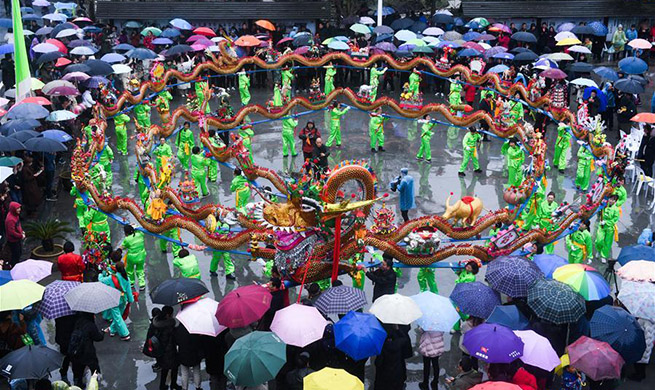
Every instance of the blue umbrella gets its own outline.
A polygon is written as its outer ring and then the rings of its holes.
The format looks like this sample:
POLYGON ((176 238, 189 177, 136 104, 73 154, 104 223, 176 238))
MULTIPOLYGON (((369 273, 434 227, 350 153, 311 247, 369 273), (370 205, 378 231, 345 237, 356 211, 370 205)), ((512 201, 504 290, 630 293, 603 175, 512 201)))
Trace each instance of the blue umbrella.
POLYGON ((122 50, 126 51, 133 50, 135 47, 129 44, 125 43, 121 43, 113 47, 114 50, 122 50))
POLYGON ((30 151, 35 152, 50 153, 54 153, 66 151, 67 147, 62 143, 49 138, 38 137, 30 139, 25 142, 25 148, 30 151))
POLYGON ((492 58, 509 60, 513 60, 515 57, 514 55, 510 53, 505 52, 503 53, 494 54, 492 57, 492 58))
POLYGON ((499 294, 486 285, 480 282, 472 282, 470 283, 460 283, 456 285, 451 294, 450 298, 462 313, 485 319, 489 317, 495 307, 501 304, 499 294))
POLYGON ((5 44, 0 46, 0 55, 9 54, 14 52, 14 45, 12 44, 5 44))
POLYGON ((351 311, 336 323, 333 328, 336 348, 344 352, 356 361, 380 354, 387 334, 377 318, 371 314, 351 311))
POLYGON ((132 58, 138 59, 140 60, 153 59, 157 57, 157 55, 154 51, 144 48, 136 48, 132 50, 131 50, 126 53, 127 57, 132 58))
POLYGON ((32 119, 18 119, 16 120, 12 120, 5 123, 0 126, 0 133, 3 135, 9 135, 22 130, 31 130, 36 128, 40 126, 40 122, 36 120, 32 119))
POLYGON ((551 278, 554 271, 561 266, 569 264, 567 260, 559 256, 555 255, 543 254, 538 254, 540 255, 535 255, 533 261, 539 268, 547 278, 551 278))
POLYGON ((546 58, 540 58, 540 59, 536 61, 533 65, 535 67, 548 68, 555 69, 559 69, 559 67, 556 62, 546 58))
POLYGON ((586 87, 584 91, 583 98, 585 100, 589 98, 592 91, 595 91, 599 100, 600 105, 599 106, 599 110, 600 112, 604 112, 606 108, 607 104, 607 98, 605 94, 598 88, 594 87, 586 87))
POLYGON ((392 22, 390 26, 393 29, 397 31, 400 30, 407 29, 414 24, 414 20, 413 20, 409 18, 400 18, 402 19, 397 19, 392 22))
POLYGON ((36 137, 40 135, 40 133, 33 130, 23 130, 18 132, 17 132, 10 135, 9 138, 12 138, 16 139, 22 143, 26 142, 29 139, 36 137))
MULTIPOLYGON (((383 16, 387 16, 392 14, 395 13, 395 9, 389 6, 386 6, 382 8, 382 14, 383 16)), ((378 11, 376 10, 374 14, 375 15, 377 16, 378 15, 378 11)))
POLYGON ((494 66, 486 71, 488 72, 486 73, 502 73, 509 69, 509 67, 503 64, 501 64, 494 66))
POLYGON ((109 75, 113 73, 113 68, 107 63, 103 61, 95 59, 89 59, 82 65, 86 65, 89 69, 86 73, 91 76, 105 76, 109 75))
POLYGON ((123 61, 127 58, 126 57, 118 53, 107 53, 101 57, 101 60, 108 63, 115 63, 123 61))
POLYGON ((153 40, 152 43, 156 45, 168 45, 173 44, 173 41, 171 39, 163 37, 158 37, 153 40))
POLYGON ((463 344, 471 356, 489 363, 510 363, 517 359, 523 355, 524 343, 511 329, 501 325, 485 323, 477 326, 464 334, 463 339, 463 344))
POLYGON ((191 30, 194 28, 193 27, 190 23, 183 19, 177 18, 175 18, 168 23, 171 25, 179 29, 184 30, 191 30))
POLYGON ((575 62, 568 67, 568 70, 572 72, 583 73, 588 73, 592 71, 594 67, 590 64, 585 62, 575 62))
POLYGON ((458 18, 455 18, 453 22, 454 22, 455 26, 463 26, 465 25, 464 20, 460 17, 456 17, 458 18))
POLYGON ((598 36, 606 36, 608 33, 608 29, 605 25, 600 22, 596 21, 589 23, 587 26, 593 31, 593 35, 598 36))
POLYGON ((130 28, 140 28, 141 26, 141 24, 139 22, 135 21, 128 21, 125 25, 125 27, 130 28))
POLYGON ((44 26, 35 31, 35 35, 42 35, 44 36, 49 34, 52 32, 53 28, 48 26, 44 26))
POLYGON ((381 26, 376 26, 373 30, 373 32, 379 35, 382 34, 388 34, 392 35, 394 32, 394 31, 391 27, 384 25, 379 25, 381 26))
POLYGON ((164 30, 163 30, 159 37, 170 38, 175 38, 180 36, 182 34, 181 33, 178 29, 172 28, 168 28, 164 30))
POLYGON ((634 245, 622 248, 618 257, 617 260, 621 265, 624 265, 630 261, 635 260, 655 261, 655 248, 649 246, 641 245, 634 245))
POLYGON ((109 84, 109 80, 107 78, 100 76, 93 76, 85 81, 84 84, 89 88, 99 88, 101 83, 105 85, 109 84))
POLYGON ((83 28, 83 32, 91 34, 103 32, 101 31, 103 30, 96 26, 87 26, 83 28))
POLYGON ((608 67, 598 67, 593 70, 594 73, 603 78, 609 81, 613 82, 619 79, 618 73, 614 70, 608 67))
POLYGON ((0 21, 0 28, 4 28, 6 29, 13 28, 13 23, 11 19, 3 18, 1 18, 0 21))
POLYGON ((476 57, 481 55, 481 53, 475 49, 467 48, 458 53, 457 57, 476 57))
POLYGON ((470 31, 466 33, 465 33, 462 38, 463 39, 466 41, 472 41, 478 39, 482 34, 479 33, 474 31, 470 31))
POLYGON ((529 288, 538 280, 543 278, 543 274, 539 268, 530 260, 526 258, 518 256, 502 256, 489 263, 485 277, 486 280, 493 289, 514 298, 523 297, 527 297, 529 288))
POLYGON ((502 306, 496 306, 486 322, 488 323, 499 324, 507 327, 513 330, 523 330, 527 329, 529 325, 529 321, 516 305, 504 305, 502 306))
POLYGON ((69 134, 64 131, 56 129, 49 129, 51 130, 46 130, 41 133, 41 135, 45 138, 49 138, 59 142, 64 143, 72 140, 73 139, 69 134))
POLYGON ((627 93, 634 94, 639 94, 644 92, 645 90, 644 86, 637 80, 629 78, 624 78, 616 81, 614 85, 617 90, 627 93))
POLYGON ((439 13, 432 16, 432 21, 436 24, 450 24, 454 23, 454 19, 453 16, 446 14, 439 13))
POLYGON ((537 40, 534 34, 527 32, 518 32, 513 34, 512 34, 511 38, 517 41, 524 42, 532 43, 536 43, 538 41, 537 40))
POLYGON ((49 113, 47 109, 40 105, 35 103, 22 103, 10 109, 7 115, 7 119, 41 119, 47 117, 49 113))
POLYGON ((40 21, 41 19, 41 17, 33 14, 28 14, 26 15, 25 15, 21 18, 25 21, 40 21))
POLYGON ((648 69, 648 64, 643 60, 637 57, 628 57, 619 61, 618 65, 620 69, 624 72, 628 74, 641 74, 645 73, 648 69))
POLYGON ((34 12, 33 8, 26 6, 22 7, 20 7, 21 14, 22 13, 31 14, 35 13, 34 12))
POLYGON ((597 340, 607 342, 617 352, 622 356, 626 363, 634 363, 640 360, 646 348, 645 336, 643 330, 634 317, 623 308, 607 305, 600 308, 595 311, 590 322, 591 337, 597 340))
POLYGON ((181 44, 173 46, 166 51, 166 56, 169 57, 193 51, 193 47, 192 49, 191 46, 184 44, 181 44))
POLYGON ((347 43, 338 40, 334 40, 328 44, 328 48, 335 50, 349 50, 350 48, 347 43))
POLYGON ((529 50, 518 53, 513 60, 516 62, 522 61, 526 62, 530 62, 533 61, 539 57, 533 52, 529 50))
POLYGON ((457 43, 449 41, 441 41, 435 46, 438 48, 448 47, 453 48, 459 48, 462 46, 457 43))
POLYGON ((9 152, 21 150, 25 150, 26 149, 24 144, 17 140, 16 139, 2 136, 0 136, 0 152, 9 152))
POLYGON ((2 270, 0 270, 0 286, 1 286, 7 283, 12 280, 11 274, 10 271, 2 270))
POLYGON ((448 298, 436 294, 429 291, 425 291, 411 297, 421 309, 422 316, 416 321, 420 328, 426 331, 434 331, 447 332, 451 330, 455 324, 459 321, 460 317, 452 303, 448 298))

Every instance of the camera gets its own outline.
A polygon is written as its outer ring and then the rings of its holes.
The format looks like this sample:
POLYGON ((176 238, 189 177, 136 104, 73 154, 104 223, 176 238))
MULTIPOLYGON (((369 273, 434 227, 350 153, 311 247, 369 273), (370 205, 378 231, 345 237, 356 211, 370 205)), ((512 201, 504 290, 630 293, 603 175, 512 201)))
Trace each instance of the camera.
POLYGON ((397 189, 401 181, 402 178, 399 174, 394 180, 390 182, 389 187, 391 191, 395 192, 397 189))

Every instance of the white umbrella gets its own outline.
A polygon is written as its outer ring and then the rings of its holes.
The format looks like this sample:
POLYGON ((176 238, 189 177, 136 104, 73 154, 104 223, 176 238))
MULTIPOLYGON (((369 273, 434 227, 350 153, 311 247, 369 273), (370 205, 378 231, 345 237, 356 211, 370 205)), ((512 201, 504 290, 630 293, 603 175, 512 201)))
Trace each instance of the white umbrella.
POLYGON ((276 312, 270 328, 283 341, 287 344, 299 347, 304 347, 313 342, 321 339, 328 322, 315 307, 302 305, 297 303, 289 306, 276 312))
POLYGON ((427 42, 429 45, 434 44, 438 44, 441 40, 438 38, 434 36, 423 36, 423 41, 427 42))
POLYGON ((77 30, 73 29, 65 29, 60 31, 56 34, 56 38, 62 38, 72 36, 77 34, 77 30))
POLYGON ((413 299, 396 293, 381 296, 374 302, 369 311, 369 312, 373 314, 383 323, 391 324, 408 325, 412 322, 420 318, 423 314, 420 308, 413 299))
POLYGON ((394 36, 400 41, 409 41, 417 38, 417 36, 414 32, 407 30, 401 30, 397 32, 396 32, 394 36))
POLYGON ((564 39, 570 39, 568 38, 578 39, 578 37, 573 33, 569 31, 564 31, 555 35, 555 40, 559 42, 560 41, 564 39))
POLYGON ((70 52, 70 54, 79 55, 83 55, 88 56, 93 55, 97 52, 96 51, 95 49, 87 46, 80 46, 73 48, 70 52))
POLYGON ((48 261, 30 259, 19 263, 12 268, 11 275, 13 280, 17 280, 26 279, 34 282, 38 282, 48 276, 51 275, 53 263, 48 261))
POLYGON ((422 317, 418 319, 417 323, 424 331, 436 331, 447 332, 451 330, 460 317, 449 298, 435 294, 429 291, 425 291, 411 297, 417 304, 423 313, 422 317))
POLYGON ((519 358, 526 364, 540 368, 546 371, 551 371, 561 363, 558 355, 553 348, 549 340, 542 336, 531 330, 513 330, 514 334, 520 338, 524 344, 523 355, 519 358))
POLYGON ((67 18, 66 15, 62 14, 49 13, 41 17, 44 19, 50 20, 53 21, 57 21, 66 22, 67 18))
POLYGON ((444 30, 438 27, 428 27, 423 31, 423 35, 426 36, 440 36, 444 34, 445 33, 444 30))
POLYGON ((92 313, 96 314, 101 312, 118 306, 122 292, 119 290, 99 282, 85 282, 67 292, 64 296, 65 300, 73 311, 79 311, 92 313))
POLYGON ((4 182, 7 178, 13 174, 13 169, 10 167, 0 166, 0 182, 4 182))
POLYGON ((217 37, 210 38, 212 39, 210 40, 217 43, 219 42, 227 40, 226 38, 217 36, 217 37))
POLYGON ((126 65, 122 64, 113 64, 112 67, 114 71, 113 73, 116 74, 124 74, 129 73, 132 71, 130 67, 126 65))
POLYGON ((44 53, 55 52, 59 50, 58 47, 53 44, 49 43, 39 43, 32 48, 33 51, 37 53, 44 53))
POLYGON ((587 47, 580 45, 574 45, 569 48, 568 51, 571 52, 586 54, 591 54, 592 52, 587 47))
POLYGON ((227 328, 219 323, 215 315, 218 308, 218 302, 209 298, 203 298, 185 308, 175 316, 191 334, 200 334, 215 337, 220 333, 227 328))
POLYGON ((572 81, 571 80, 571 84, 581 85, 582 86, 593 87, 598 88, 598 87, 597 83, 590 79, 584 78, 578 78, 572 81))
POLYGON ((364 16, 359 19, 359 23, 367 25, 372 25, 376 23, 372 18, 367 16, 364 16))
POLYGON ((545 57, 554 61, 561 61, 568 60, 570 61, 574 59, 572 56, 566 53, 551 53, 545 57))
POLYGON ((65 121, 74 119, 78 116, 77 115, 67 110, 58 110, 50 113, 50 114, 46 119, 46 121, 50 121, 54 122, 65 121))

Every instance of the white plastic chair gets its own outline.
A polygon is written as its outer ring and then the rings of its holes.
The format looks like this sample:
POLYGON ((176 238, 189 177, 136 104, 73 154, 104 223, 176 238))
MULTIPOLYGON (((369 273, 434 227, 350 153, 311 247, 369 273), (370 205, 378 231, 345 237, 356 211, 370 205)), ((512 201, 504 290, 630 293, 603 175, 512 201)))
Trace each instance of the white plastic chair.
POLYGON ((649 189, 652 188, 655 190, 655 186, 653 186, 654 180, 652 177, 646 176, 642 168, 636 165, 635 166, 635 170, 637 178, 636 194, 639 195, 644 184, 646 185, 646 196, 648 196, 649 189))

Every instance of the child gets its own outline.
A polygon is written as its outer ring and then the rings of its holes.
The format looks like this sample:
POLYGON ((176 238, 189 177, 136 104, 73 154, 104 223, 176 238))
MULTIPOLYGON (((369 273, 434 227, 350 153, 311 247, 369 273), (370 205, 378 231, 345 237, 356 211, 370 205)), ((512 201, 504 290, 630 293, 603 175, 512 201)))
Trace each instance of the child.
POLYGON ((583 385, 583 381, 582 376, 577 370, 569 365, 567 365, 564 370, 562 377, 562 383, 561 390, 581 390, 583 385))
POLYGON ((464 269, 456 271, 454 272, 459 276, 455 282, 456 283, 461 283, 476 282, 476 275, 479 271, 479 267, 478 263, 474 260, 469 260, 466 264, 464 269))

